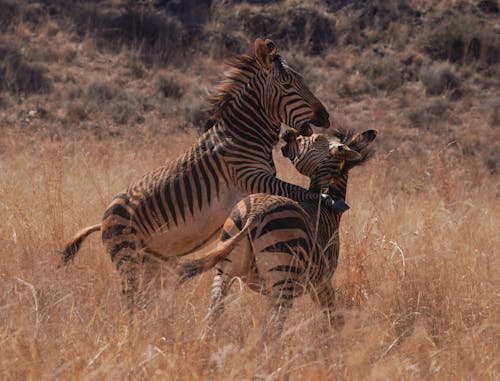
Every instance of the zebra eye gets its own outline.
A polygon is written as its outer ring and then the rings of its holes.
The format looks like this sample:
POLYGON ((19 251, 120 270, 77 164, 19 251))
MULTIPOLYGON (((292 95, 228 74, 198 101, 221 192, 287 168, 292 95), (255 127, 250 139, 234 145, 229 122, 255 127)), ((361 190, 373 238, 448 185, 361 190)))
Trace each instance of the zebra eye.
POLYGON ((292 84, 290 83, 285 83, 284 82, 283 87, 288 90, 292 88, 292 84))

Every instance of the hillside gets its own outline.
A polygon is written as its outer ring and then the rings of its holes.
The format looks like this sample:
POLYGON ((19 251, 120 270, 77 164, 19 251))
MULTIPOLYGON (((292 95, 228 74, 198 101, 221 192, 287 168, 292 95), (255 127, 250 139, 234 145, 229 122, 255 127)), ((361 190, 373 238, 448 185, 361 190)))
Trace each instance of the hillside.
POLYGON ((382 130, 385 144, 403 144, 397 149, 413 155, 419 153, 412 143, 416 138, 427 146, 438 147, 482 160, 491 172, 497 172, 500 160, 498 134, 500 102, 499 94, 500 26, 498 20, 498 6, 495 1, 436 1, 413 2, 400 0, 360 2, 356 1, 224 1, 157 1, 153 2, 83 1, 68 3, 64 1, 15 1, 1 0, 0 53, 0 126, 24 132, 41 132, 46 136, 73 137, 87 130, 100 137, 132 132, 136 135, 170 134, 174 131, 204 128, 204 97, 220 79, 224 60, 234 53, 247 52, 255 36, 272 37, 291 66, 301 71, 338 123, 355 128, 370 125, 382 130))

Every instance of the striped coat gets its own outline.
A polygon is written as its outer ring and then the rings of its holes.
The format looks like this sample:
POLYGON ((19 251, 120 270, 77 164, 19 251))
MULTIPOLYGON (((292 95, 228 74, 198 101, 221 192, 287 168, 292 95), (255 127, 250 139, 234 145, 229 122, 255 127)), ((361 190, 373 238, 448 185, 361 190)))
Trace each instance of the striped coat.
MULTIPOLYGON (((339 326, 343 320, 334 310, 334 291, 330 280, 336 268, 339 254, 339 228, 341 213, 334 213, 331 208, 308 201, 299 202, 280 196, 264 194, 253 194, 238 203, 226 221, 217 247, 202 258, 181 264, 179 272, 180 283, 213 267, 216 269, 209 315, 214 321, 222 313, 224 299, 231 280, 238 276, 252 288, 268 296, 273 306, 271 321, 274 333, 280 333, 288 310, 291 306, 294 298, 301 295, 307 290, 325 311, 332 325, 339 326)), ((296 138, 296 133, 290 133, 284 138, 289 142, 282 148, 282 153, 289 158, 301 173, 312 178, 310 187, 327 188, 330 195, 339 201, 345 198, 348 173, 351 168, 366 161, 371 154, 370 146, 376 135, 376 131, 370 130, 355 135, 346 131, 336 131, 335 136, 317 135, 296 138)))
POLYGON ((247 194, 261 192, 283 195, 298 200, 317 200, 320 195, 277 179, 272 158, 272 148, 277 142, 281 123, 285 123, 304 134, 311 133, 309 122, 324 128, 329 127, 329 116, 324 107, 305 85, 302 77, 283 62, 272 41, 257 39, 254 46, 254 55, 236 57, 224 79, 209 99, 212 110, 213 126, 190 148, 174 162, 158 168, 130 185, 115 197, 104 213, 102 223, 82 229, 65 247, 62 252, 63 263, 68 263, 74 258, 84 239, 91 233, 101 230, 103 243, 113 262, 121 275, 123 290, 130 308, 135 304, 135 295, 140 287, 139 270, 145 262, 155 269, 155 261, 183 255, 201 246, 217 234, 232 207, 247 194))

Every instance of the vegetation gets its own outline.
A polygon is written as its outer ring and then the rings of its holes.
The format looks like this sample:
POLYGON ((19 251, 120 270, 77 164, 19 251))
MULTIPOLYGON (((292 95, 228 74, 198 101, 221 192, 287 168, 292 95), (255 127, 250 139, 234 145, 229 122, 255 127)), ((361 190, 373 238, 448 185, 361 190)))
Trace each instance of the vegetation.
MULTIPOLYGON (((267 380, 338 379, 498 379, 500 371, 498 331, 499 205, 499 52, 498 7, 496 1, 321 1, 317 0, 144 2, 108 1, 0 1, 0 285, 0 379, 263 379, 267 380), (135 331, 128 326, 126 309, 121 305, 119 280, 97 237, 89 239, 72 267, 59 269, 57 251, 78 228, 98 221, 111 198, 134 179, 167 160, 177 158, 205 127, 204 97, 221 78, 225 60, 233 52, 244 52, 257 34, 272 37, 290 64, 301 72, 338 124, 356 129, 376 128, 380 131, 376 158, 351 174, 347 200, 352 208, 342 220, 340 266, 332 282, 338 290, 338 307, 345 314, 346 326, 339 332, 328 329, 322 315, 307 297, 298 300, 287 322, 282 340, 264 348, 258 340, 266 314, 259 296, 235 283, 225 319, 203 340, 198 340, 208 303, 211 274, 176 290, 172 273, 166 266, 159 286, 151 292, 151 301, 135 331)), ((283 178, 303 185, 307 184, 286 162, 278 159, 278 174, 283 178)))

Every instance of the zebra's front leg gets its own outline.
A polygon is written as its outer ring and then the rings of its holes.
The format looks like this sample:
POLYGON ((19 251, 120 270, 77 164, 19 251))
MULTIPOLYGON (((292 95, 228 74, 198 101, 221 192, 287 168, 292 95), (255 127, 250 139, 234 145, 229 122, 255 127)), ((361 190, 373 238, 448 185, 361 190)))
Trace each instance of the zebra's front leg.
POLYGON ((316 290, 316 297, 314 298, 321 308, 326 317, 330 327, 336 330, 340 330, 344 325, 344 319, 342 314, 336 311, 335 300, 335 291, 331 284, 331 281, 328 279, 323 282, 316 290))

